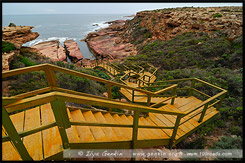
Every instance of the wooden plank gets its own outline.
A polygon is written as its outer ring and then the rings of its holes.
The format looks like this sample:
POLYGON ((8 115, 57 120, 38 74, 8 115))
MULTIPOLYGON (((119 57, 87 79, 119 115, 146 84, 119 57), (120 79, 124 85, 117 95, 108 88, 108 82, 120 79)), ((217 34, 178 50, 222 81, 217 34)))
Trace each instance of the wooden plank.
MULTIPOLYGON (((15 148, 10 141, 6 142, 3 142, 2 145, 2 160, 5 161, 10 160, 14 161, 18 160, 22 160, 21 157, 18 152, 15 148)), ((6 135, 4 131, 3 132, 4 128, 2 125, 2 136, 5 136, 6 135)))
MULTIPOLYGON (((108 140, 119 140, 114 132, 111 127, 101 127, 105 134, 108 140)), ((109 123, 104 117, 101 112, 96 112, 98 113, 94 113, 95 119, 96 117, 97 122, 105 123, 109 123)))
MULTIPOLYGON (((199 124, 195 124, 198 122, 192 120, 191 118, 190 120, 189 120, 184 123, 189 130, 190 128, 190 130, 197 125, 199 124)), ((164 105, 172 111, 178 110, 179 111, 178 109, 171 105, 164 105)), ((188 119, 190 117, 186 116, 182 118, 181 119, 180 124, 184 121, 188 119)), ((183 129, 185 129, 184 127, 183 129)))
MULTIPOLYGON (((95 140, 88 126, 75 126, 77 130, 78 135, 80 139, 80 141, 86 141, 90 142, 91 141, 95 141, 95 140)), ((71 116, 74 121, 79 121, 84 122, 86 121, 84 117, 83 116, 82 112, 79 110, 75 110, 71 112, 71 116)))
MULTIPOLYGON (((168 138, 170 137, 166 134, 160 129, 150 129, 151 131, 152 132, 156 135, 158 139, 163 138, 168 138)), ((147 117, 143 119, 144 123, 147 125, 152 126, 156 126, 156 124, 152 122, 149 118, 150 117, 147 117)))
MULTIPOLYGON (((159 113, 158 118, 162 118, 159 120, 165 121, 173 126, 175 125, 176 120, 177 116, 168 115, 164 114, 160 114, 159 113)), ((178 135, 186 132, 185 131, 186 129, 188 132, 188 128, 184 125, 183 126, 184 130, 180 128, 178 128, 178 135)))
POLYGON ((173 106, 177 108, 179 108, 195 100, 196 100, 196 98, 192 96, 188 97, 179 97, 175 98, 175 102, 173 106))
POLYGON ((177 139, 175 143, 173 144, 177 144, 178 143, 185 138, 191 134, 198 129, 204 124, 208 122, 209 120, 214 118, 218 113, 218 111, 213 110, 215 111, 211 112, 211 114, 208 114, 208 115, 204 117, 203 121, 196 127, 189 132, 184 135, 183 135, 177 139))
MULTIPOLYGON (((159 119, 156 117, 154 113, 149 113, 149 119, 158 126, 169 126, 164 122, 163 122, 159 119)), ((162 129, 162 131, 166 133, 169 137, 171 137, 173 129, 162 129)), ((172 125, 168 127, 173 127, 173 125, 172 125)))
MULTIPOLYGON (((22 160, 20 156, 18 152, 12 144, 9 142, 6 142, 6 144, 10 143, 9 145, 6 146, 2 146, 3 150, 2 148, 2 157, 3 155, 6 159, 7 160, 22 160), (10 151, 8 151, 9 149, 7 149, 9 148, 11 149, 13 148, 16 150, 10 151), (18 154, 16 155, 15 155, 17 151, 18 154), (11 148, 10 145, 11 144, 11 146, 12 146, 11 148), (7 146, 8 146, 10 147, 6 148, 8 147, 7 146)), ((17 131, 18 132, 23 131, 24 123, 24 117, 25 113, 23 110, 22 112, 11 115, 10 118, 13 124, 17 131)))
MULTIPOLYGON (((161 136, 161 138, 169 138, 169 136, 170 135, 166 134, 166 132, 162 131, 165 129, 154 129, 159 132, 161 136)), ((159 126, 157 124, 152 121, 149 117, 146 117, 146 119, 150 125, 157 126, 159 126)), ((171 129, 166 129, 169 131, 171 131, 171 129)), ((166 125, 165 124, 165 126, 166 126, 166 125)))
POLYGON ((13 124, 17 131, 18 132, 23 131, 24 127, 23 129, 24 125, 24 116, 25 114, 23 110, 22 112, 11 115, 10 118, 13 124))
POLYGON ((184 112, 193 107, 198 105, 198 104, 202 103, 202 101, 198 99, 196 99, 178 108, 180 110, 184 112))
MULTIPOLYGON (((150 139, 154 138, 154 139, 158 137, 150 130, 152 129, 143 128, 139 128, 139 130, 141 130, 148 136, 146 138, 150 139)), ((139 120, 139 125, 146 125, 148 124, 144 123, 144 117, 140 117, 139 120)))
MULTIPOLYGON (((95 139, 95 141, 102 141, 107 140, 106 136, 101 128, 102 127, 93 127, 95 126, 91 127, 91 126, 89 127, 95 139)), ((88 122, 97 122, 97 121, 94 116, 92 112, 90 111, 86 111, 88 112, 83 112, 83 115, 87 123, 88 122)))
MULTIPOLYGON (((129 140, 129 139, 121 129, 123 128, 120 127, 112 127, 113 130, 117 137, 121 140, 129 140)), ((113 117, 112 117, 110 113, 106 113, 102 115, 105 117, 105 118, 107 122, 111 123, 118 124, 117 121, 115 121, 113 117)))
MULTIPOLYGON (((76 143, 80 142, 80 138, 79 138, 77 130, 75 126, 73 124, 71 127, 66 129, 66 131, 69 143, 76 143)), ((67 108, 67 112, 69 120, 71 121, 73 120, 71 116, 71 114, 69 108, 67 108)))
MULTIPOLYGON (((124 135, 130 140, 132 140, 132 128, 128 128, 122 127, 121 130, 121 132, 124 132, 124 135)), ((112 115, 112 116, 117 123, 120 124, 127 124, 127 122, 122 119, 117 115, 119 114, 116 114, 112 115)))
MULTIPOLYGON (((43 160, 43 154, 42 147, 43 149, 42 142, 42 137, 41 132, 38 132, 27 136, 23 138, 23 143, 25 146, 28 152, 34 161, 35 160, 43 160)), ((28 130, 39 126, 41 125, 40 118, 40 110, 39 106, 32 109, 30 109, 25 111, 25 121, 24 130, 28 130)))
MULTIPOLYGON (((137 140, 141 140, 148 139, 148 137, 149 137, 147 133, 145 133, 140 127, 138 130, 138 135, 137 140)), ((134 123, 133 122, 133 117, 131 116, 127 116, 128 121, 129 119, 130 124, 134 123)))
MULTIPOLYGON (((63 149, 61 137, 57 126, 56 126, 49 129, 43 130, 42 133, 43 138, 43 142, 44 158, 50 157, 51 156, 62 151, 63 149)), ((55 117, 54 117, 50 102, 41 106, 41 119, 42 125, 55 121, 55 117)))

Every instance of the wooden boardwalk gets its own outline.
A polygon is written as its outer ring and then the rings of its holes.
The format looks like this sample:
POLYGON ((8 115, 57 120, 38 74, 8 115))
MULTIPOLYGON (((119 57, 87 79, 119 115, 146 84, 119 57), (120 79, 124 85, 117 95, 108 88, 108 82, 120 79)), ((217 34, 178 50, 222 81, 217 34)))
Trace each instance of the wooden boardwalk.
MULTIPOLYGON (((132 140, 132 128, 87 126, 73 126, 72 124, 71 128, 66 129, 67 135, 70 143, 79 143, 82 148, 82 143, 91 143, 91 147, 93 147, 93 143, 102 142, 108 145, 109 144, 115 142, 123 143, 132 140)), ((29 153, 34 160, 43 160, 63 151, 61 138, 57 127, 53 127, 23 138, 23 142, 29 153)), ((13 121, 13 123, 19 132, 24 131, 37 126, 55 121, 51 106, 49 103, 44 105, 9 116, 13 121)), ((133 119, 132 115, 119 114, 100 111, 96 111, 83 109, 71 109, 67 108, 69 119, 72 121, 105 123, 124 124, 133 124, 133 119)), ((155 146, 160 145, 168 145, 173 131, 173 129, 154 129, 140 128, 137 140, 148 140, 148 144, 158 141, 159 143, 155 143, 155 146), (160 141, 159 140, 165 140, 165 144, 160 141)), ((179 126, 175 140, 176 142, 191 134, 194 130, 214 116, 219 112, 213 107, 207 110, 205 117, 202 123, 198 122, 200 115, 195 116, 186 122, 179 126)), ((176 116, 153 113, 149 113, 149 117, 139 117, 139 125, 169 126, 169 127, 173 126, 176 120, 176 116)), ((167 110, 176 110, 185 111, 189 108, 202 102, 193 96, 188 98, 176 98, 176 103, 173 105, 168 104, 158 109, 167 110)), ((19 155, 10 142, 9 141, 2 144, 3 160, 21 160, 19 155)), ((189 118, 191 114, 182 119, 180 123, 189 118)), ((198 110, 192 114, 194 114, 200 110, 198 110)))
MULTIPOLYGON (((227 91, 197 78, 183 79, 176 80, 178 82, 190 80, 191 87, 187 88, 189 95, 184 97, 178 97, 176 92, 178 84, 172 84, 166 88, 153 92, 137 88, 141 83, 128 82, 128 77, 122 84, 74 71, 48 64, 43 64, 11 71, 3 73, 2 78, 33 71, 45 71, 46 77, 50 87, 48 87, 11 97, 2 97, 2 111, 3 117, 2 136, 2 160, 43 160, 64 160, 63 155, 63 151, 68 148, 73 149, 131 149, 146 148, 165 145, 171 147, 179 142, 191 134, 203 125, 212 119, 219 113, 215 108, 219 109, 227 91), (54 71, 58 71, 89 79, 107 84, 108 88, 108 97, 102 97, 74 91, 58 88, 54 71), (200 82, 221 91, 212 97, 194 88, 195 82, 200 82), (65 102, 105 107, 109 108, 109 111, 87 109, 83 108, 67 107, 65 102), (120 87, 120 93, 130 102, 123 102, 112 99, 112 86, 120 87), (133 114, 114 112, 110 111, 115 108, 128 110, 133 112, 133 114), (193 90, 207 97, 204 102, 193 95, 193 90), (171 91, 171 94, 166 97, 157 97, 159 94, 171 91), (140 114, 147 111, 148 115, 140 114), (21 112, 8 115, 17 111, 21 112), (135 104, 139 103, 144 105, 135 104)), ((145 71, 140 71, 135 75, 142 79, 145 73, 151 80, 143 79, 147 82, 153 82, 157 79, 155 75, 145 71)), ((130 79, 130 70, 124 76, 128 75, 130 79)), ((111 71, 112 67, 107 70, 111 71)))

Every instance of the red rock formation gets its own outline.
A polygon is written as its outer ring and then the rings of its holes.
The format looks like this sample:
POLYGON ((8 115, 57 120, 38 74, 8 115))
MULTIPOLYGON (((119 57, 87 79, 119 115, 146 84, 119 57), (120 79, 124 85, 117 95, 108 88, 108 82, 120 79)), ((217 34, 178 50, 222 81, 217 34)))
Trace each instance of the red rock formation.
POLYGON ((68 51, 68 55, 69 55, 73 62, 76 62, 84 58, 83 57, 83 56, 78 45, 77 45, 76 41, 72 40, 67 40, 64 42, 64 46, 67 51, 68 51))
POLYGON ((128 39, 132 40, 131 33, 133 28, 138 26, 143 27, 150 31, 152 35, 152 39, 168 40, 173 38, 178 35, 180 35, 186 32, 200 32, 211 33, 215 31, 219 30, 227 34, 228 38, 232 40, 237 37, 242 35, 242 25, 243 27, 242 18, 242 7, 209 7, 201 8, 186 7, 182 8, 162 9, 158 10, 138 12, 133 20, 125 23, 125 30, 123 31, 128 31, 128 39), (219 14, 219 17, 214 16, 219 14))
POLYGON ((12 51, 8 53, 2 53, 2 71, 10 70, 9 69, 9 63, 13 60, 14 56, 19 54, 19 51, 17 50, 13 51, 12 51))
POLYGON ((15 48, 20 49, 22 45, 23 44, 32 40, 36 39, 39 35, 37 32, 32 32, 31 29, 35 27, 29 26, 17 26, 15 27, 2 27, 2 40, 7 41, 12 43, 17 47, 15 48))
POLYGON ((59 45, 59 41, 55 40, 53 41, 42 42, 33 46, 32 47, 32 48, 36 48, 40 53, 43 57, 44 56, 48 57, 54 61, 66 61, 66 56, 65 49, 61 46, 59 45))
POLYGON ((107 22, 108 23, 113 24, 108 27, 97 32, 95 32, 89 33, 86 39, 88 46, 94 53, 96 55, 100 58, 100 56, 107 57, 110 59, 113 59, 120 60, 130 55, 134 55, 137 53, 135 47, 131 44, 122 40, 120 36, 124 27, 123 25, 125 21, 123 20, 115 20, 117 21, 107 22))
POLYGON ((11 51, 8 53, 2 53, 2 71, 10 70, 9 69, 9 65, 15 55, 19 55, 19 50, 24 43, 31 41, 37 38, 40 35, 36 32, 32 32, 31 29, 34 27, 28 26, 18 26, 14 27, 2 27, 2 41, 6 41, 14 44, 17 50, 13 51, 11 51))

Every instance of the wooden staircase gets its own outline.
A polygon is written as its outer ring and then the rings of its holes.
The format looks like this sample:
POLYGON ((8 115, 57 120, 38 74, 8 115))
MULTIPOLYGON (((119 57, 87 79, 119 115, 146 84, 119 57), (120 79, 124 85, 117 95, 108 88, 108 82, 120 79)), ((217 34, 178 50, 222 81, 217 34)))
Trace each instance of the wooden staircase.
MULTIPOLYGON (((69 129, 65 129, 68 137, 69 143, 74 144, 79 143, 82 149, 83 148, 82 144, 91 143, 91 148, 96 147, 96 142, 101 142, 105 145, 101 144, 100 148, 114 142, 118 142, 124 144, 128 141, 132 141, 132 128, 89 126, 76 126, 72 125, 69 129)), ((33 160, 40 160, 49 159, 54 155, 63 152, 62 140, 59 133, 58 127, 56 126, 22 138, 23 143, 33 160)), ((18 132, 22 132, 38 126, 53 122, 55 122, 55 118, 50 103, 48 103, 10 116, 11 119, 18 132)), ((68 108, 67 109, 68 116, 70 121, 103 123, 124 124, 133 125, 133 116, 117 113, 111 113, 104 111, 98 111, 79 108, 68 108)), ((152 143, 156 146, 163 145, 169 145, 173 129, 155 129, 139 128, 137 140, 147 140, 147 144, 138 144, 138 147, 150 147, 152 143)), ((207 109, 205 117, 202 123, 198 122, 200 115, 192 118, 186 123, 181 124, 178 129, 175 141, 177 142, 192 133, 194 129, 200 126, 208 120, 219 114, 214 107, 207 109)), ((150 113, 148 117, 139 117, 139 125, 152 126, 164 126, 169 127, 174 125, 177 117, 173 115, 165 115, 154 113, 150 113)), ((169 104, 159 108, 163 110, 174 110, 185 111, 192 106, 203 102, 194 97, 190 97, 188 98, 177 98, 174 105, 169 104)), ((2 144, 2 160, 21 160, 20 156, 16 150, 9 141, 2 144)), ((182 119, 180 123, 183 122, 191 116, 191 115, 182 119)), ((7 135, 3 128, 2 134, 7 135)), ((195 114, 198 110, 192 113, 195 114)))
MULTIPOLYGON (((43 88, 29 92, 10 97, 2 97, 2 156, 3 160, 64 160, 62 152, 66 149, 127 149, 146 148, 165 145, 169 146, 170 148, 191 134, 204 124, 212 119, 216 116, 227 91, 211 84, 196 78, 163 81, 167 83, 177 82, 177 84, 171 84, 163 89, 153 92, 138 88, 138 83, 127 82, 127 84, 122 84, 52 65, 48 64, 44 64, 3 72, 2 78, 21 74, 34 71, 44 71, 50 87, 43 88), (108 96, 107 98, 64 89, 57 87, 55 71, 62 72, 107 84, 108 88, 108 96), (196 82, 198 82, 219 90, 220 92, 212 97, 194 88, 196 82), (129 102, 123 102, 111 99, 111 86, 113 85, 121 88, 120 92, 127 97, 129 102), (107 107, 109 111, 86 109, 66 106, 66 102, 96 106, 107 107), (177 88, 179 82, 190 81, 192 87, 184 88, 177 88), (188 96, 183 97, 176 95, 179 89, 188 91, 188 96), (111 108, 133 111, 129 114, 115 112, 111 108), (195 96, 195 92, 207 97, 205 100, 201 100, 195 96), (171 91, 171 95, 164 97, 158 97, 161 93, 165 93, 171 91), (148 112, 148 117, 142 114, 148 112), (137 102, 145 105, 135 104, 137 102)), ((149 84, 154 87, 154 83, 147 83, 149 84)))

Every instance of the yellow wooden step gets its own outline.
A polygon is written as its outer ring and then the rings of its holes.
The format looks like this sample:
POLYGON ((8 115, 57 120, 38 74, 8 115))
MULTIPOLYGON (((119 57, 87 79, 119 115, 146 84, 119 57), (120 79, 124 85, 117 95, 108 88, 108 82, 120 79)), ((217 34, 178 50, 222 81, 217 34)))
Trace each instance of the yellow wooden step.
MULTIPOLYGON (((18 152, 15 147, 14 147, 10 141, 9 141, 2 143, 2 160, 22 160, 18 152)), ((24 115, 24 110, 23 112, 17 113, 10 116, 10 118, 17 131, 18 132, 23 131, 24 115)), ((6 135, 5 132, 2 131, 3 136, 6 135)), ((4 131, 4 128, 3 129, 4 131)))
MULTIPOLYGON (((158 139, 163 138, 163 135, 158 131, 156 130, 158 129, 149 129, 151 128, 147 129, 148 131, 152 133, 153 136, 151 137, 154 138, 158 139)), ((145 125, 149 125, 149 126, 153 125, 149 123, 146 119, 147 118, 142 117, 140 118, 141 120, 144 124, 145 125)))
MULTIPOLYGON (((102 129, 104 132, 108 140, 110 140, 114 141, 119 140, 114 132, 111 127, 102 127, 102 129)), ((94 115, 97 121, 101 123, 109 123, 111 122, 107 122, 105 118, 104 117, 101 112, 96 112, 98 113, 94 113, 94 115)))
MULTIPOLYGON (((95 141, 95 140, 88 126, 75 126, 77 130, 78 135, 80 139, 80 142, 87 141, 95 141)), ((82 122, 86 122, 85 118, 84 118, 82 113, 78 108, 77 110, 71 111, 71 116, 73 120, 73 121, 82 122)))
MULTIPOLYGON (((58 153, 62 151, 63 149, 61 137, 57 126, 54 127, 50 128, 42 131, 43 139, 44 159, 58 153)), ((41 115, 42 125, 44 125, 48 123, 56 121, 52 111, 50 103, 47 104, 41 106, 41 115)))
MULTIPOLYGON (((129 128, 121 127, 121 132, 123 132, 129 140, 132 140, 132 128, 129 128)), ((119 117, 118 114, 116 114, 112 115, 112 116, 117 123, 118 124, 127 124, 127 121, 124 120, 119 117)))
MULTIPOLYGON (((152 129, 153 132, 157 135, 158 135, 159 138, 169 138, 169 137, 166 133, 161 130, 163 129, 152 129)), ((148 122, 144 122, 148 125, 155 126, 158 126, 153 122, 151 121, 149 117, 147 117, 144 119, 148 122)))
MULTIPOLYGON (((139 128, 147 135, 147 139, 154 139, 158 137, 153 133, 152 134, 151 129, 145 128, 141 128, 143 129, 139 128)), ((140 117, 139 120, 139 125, 146 125, 144 122, 144 117, 140 117)))
MULTIPOLYGON (((125 134, 121 129, 123 128, 120 127, 112 127, 113 130, 117 137, 121 140, 129 140, 125 134)), ((110 113, 106 113, 102 115, 105 117, 106 121, 114 124, 118 124, 111 115, 110 113)))
MULTIPOLYGON (((35 160, 41 160, 43 159, 42 142, 42 137, 41 132, 37 132, 37 133, 29 135, 23 138, 23 142, 28 152, 34 161, 35 160)), ((41 125, 40 120, 40 110, 39 106, 32 109, 30 109, 25 111, 25 119, 24 130, 27 130, 32 129, 41 125)))
MULTIPOLYGON (((162 126, 171 127, 168 125, 166 124, 168 123, 161 121, 156 115, 158 114, 150 113, 149 114, 149 119, 156 124, 158 125, 156 126, 162 126)), ((172 134, 173 129, 162 129, 162 131, 166 133, 169 137, 173 135, 172 134)), ((172 125, 170 126, 172 127, 172 125)))
MULTIPOLYGON (((80 138, 79 138, 77 130, 75 126, 73 125, 71 125, 71 127, 67 129, 66 130, 67 135, 69 143, 78 143, 80 140, 80 138)), ((73 120, 71 116, 71 114, 69 108, 67 108, 67 112, 69 120, 71 121, 73 120)))
MULTIPOLYGON (((101 127, 96 127, 92 126, 91 128, 91 126, 89 127, 96 141, 103 141, 107 140, 106 136, 102 130, 101 127)), ((83 115, 87 123, 88 122, 97 122, 97 121, 94 116, 92 112, 90 111, 85 111, 87 112, 83 112, 83 115)))
MULTIPOLYGON (((145 131, 141 129, 143 128, 139 128, 138 130, 138 134, 137 139, 144 140, 145 139, 149 139, 149 134, 145 132, 143 132, 145 131)), ((127 116, 127 117, 131 124, 132 123, 133 125, 133 117, 131 116, 127 116)))

